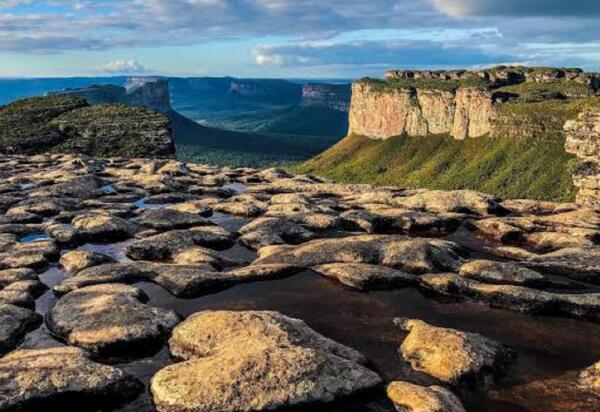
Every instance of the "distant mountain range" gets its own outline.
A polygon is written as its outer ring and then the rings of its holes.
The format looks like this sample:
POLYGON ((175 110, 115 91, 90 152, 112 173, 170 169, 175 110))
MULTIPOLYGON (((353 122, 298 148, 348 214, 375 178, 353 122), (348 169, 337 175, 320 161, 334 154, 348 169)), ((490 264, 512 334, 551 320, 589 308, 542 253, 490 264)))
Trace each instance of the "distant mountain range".
POLYGON ((165 114, 171 119, 178 153, 182 159, 235 166, 268 166, 284 162, 304 160, 332 145, 347 134, 351 87, 348 82, 338 81, 334 83, 294 80, 268 79, 238 79, 231 77, 167 78, 132 77, 100 77, 92 78, 0 79, 0 105, 25 97, 56 94, 83 97, 91 104, 116 103, 145 107, 165 114))

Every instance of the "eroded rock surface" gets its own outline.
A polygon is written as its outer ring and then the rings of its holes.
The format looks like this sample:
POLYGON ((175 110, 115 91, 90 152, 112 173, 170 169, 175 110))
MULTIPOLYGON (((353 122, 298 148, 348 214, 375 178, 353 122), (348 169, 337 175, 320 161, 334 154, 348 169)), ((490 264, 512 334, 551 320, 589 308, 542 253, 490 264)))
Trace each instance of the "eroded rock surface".
POLYGON ((361 354, 320 335, 301 321, 273 312, 200 312, 190 317, 175 329, 170 341, 171 353, 185 361, 168 367, 157 373, 152 380, 151 389, 158 411, 185 411, 194 410, 217 411, 239 411, 266 410, 331 402, 373 389, 381 384, 381 377, 360 364, 366 360, 361 354))
POLYGON ((387 388, 387 394, 389 398, 394 404, 398 412, 466 412, 459 398, 448 390, 439 386, 424 387, 407 382, 396 381, 391 383, 387 388))
POLYGON ((35 350, 19 350, 11 353, 0 359, 0 410, 38 410, 56 407, 73 408, 82 399, 105 406, 132 399, 143 389, 141 383, 121 370, 114 367, 90 361, 83 350, 69 347, 35 350))
POLYGON ((495 378, 503 373, 513 353, 509 348, 502 344, 493 340, 477 334, 433 326, 419 320, 399 318, 394 321, 397 326, 410 332, 400 347, 400 354, 417 370, 422 371, 443 381, 456 386, 471 385, 484 388, 492 385, 495 378))
POLYGON ((0 356, 15 348, 19 341, 24 337, 27 332, 36 328, 42 321, 42 317, 38 314, 30 310, 12 305, 0 303, 0 332, 0 356))

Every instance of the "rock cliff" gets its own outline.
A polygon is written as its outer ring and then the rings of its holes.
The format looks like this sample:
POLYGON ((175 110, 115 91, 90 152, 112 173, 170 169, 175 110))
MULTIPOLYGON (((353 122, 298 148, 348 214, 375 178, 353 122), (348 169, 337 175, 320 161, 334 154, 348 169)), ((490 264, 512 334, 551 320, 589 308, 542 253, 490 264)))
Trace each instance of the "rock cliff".
POLYGON ((348 112, 350 107, 351 91, 351 86, 346 84, 326 84, 311 83, 303 85, 302 96, 302 103, 306 105, 321 106, 344 112, 348 112))
POLYGON ((97 156, 156 157, 171 156, 174 152, 174 147, 169 119, 165 116, 149 109, 111 104, 90 106, 82 97, 72 96, 47 96, 20 100, 5 106, 0 106, 0 153, 13 153, 34 154, 47 152, 64 153, 73 153, 97 156))
POLYGON ((123 103, 134 106, 143 107, 162 113, 167 113, 171 111, 169 87, 168 81, 163 79, 154 79, 142 77, 140 78, 130 78, 125 86, 127 92, 125 101, 123 103))
POLYGON ((580 203, 600 209, 600 109, 589 109, 582 112, 576 120, 571 120, 566 123, 564 127, 567 136, 565 147, 567 152, 574 154, 578 157, 579 161, 576 167, 573 168, 573 177, 575 185, 579 188, 576 200, 580 203))
POLYGON ((137 77, 133 78, 129 78, 125 86, 109 85, 93 85, 88 87, 82 88, 67 89, 59 92, 50 93, 50 95, 57 96, 72 96, 84 98, 90 105, 103 104, 121 104, 147 108, 162 113, 167 113, 171 111, 169 85, 167 80, 142 77, 137 77))
POLYGON ((402 88, 382 92, 376 85, 369 82, 358 82, 352 86, 352 101, 350 111, 350 133, 381 139, 404 134, 411 136, 420 136, 449 134, 460 140, 470 137, 479 137, 490 133, 492 129, 492 121, 495 116, 495 111, 492 92, 472 87, 450 90, 443 90, 408 88, 402 88))
POLYGON ((418 136, 437 135, 449 135, 458 140, 487 136, 500 136, 523 137, 545 132, 544 122, 529 125, 528 119, 520 123, 521 117, 514 115, 514 110, 505 110, 506 103, 514 103, 510 107, 550 101, 558 102, 584 98, 597 95, 600 88, 600 73, 586 73, 579 69, 566 69, 511 67, 500 67, 477 71, 390 71, 386 73, 386 80, 362 79, 353 84, 350 112, 350 133, 383 140, 396 135, 418 136))

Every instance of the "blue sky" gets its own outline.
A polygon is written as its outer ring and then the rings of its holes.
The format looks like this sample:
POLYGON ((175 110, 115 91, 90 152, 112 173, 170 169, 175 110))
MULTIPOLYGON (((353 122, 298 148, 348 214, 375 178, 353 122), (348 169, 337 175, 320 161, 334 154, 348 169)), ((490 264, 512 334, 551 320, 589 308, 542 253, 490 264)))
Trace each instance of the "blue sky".
POLYGON ((380 75, 388 68, 470 68, 505 63, 537 65, 576 66, 600 71, 600 0, 298 0, 0 0, 0 77, 144 74, 178 75, 182 76, 223 75, 258 77, 355 77, 380 75))

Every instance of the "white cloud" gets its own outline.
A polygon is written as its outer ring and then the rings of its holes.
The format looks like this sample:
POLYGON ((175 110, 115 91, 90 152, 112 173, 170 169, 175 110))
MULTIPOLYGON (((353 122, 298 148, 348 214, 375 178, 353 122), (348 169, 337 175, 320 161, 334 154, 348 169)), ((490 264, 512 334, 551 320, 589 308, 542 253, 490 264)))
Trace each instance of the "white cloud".
POLYGON ((0 0, 0 8, 10 8, 15 7, 20 5, 24 5, 32 3, 32 0, 0 0))
POLYGON ((118 60, 110 62, 106 64, 101 67, 101 71, 112 74, 137 74, 146 72, 145 67, 139 63, 134 59, 129 60, 118 60))

